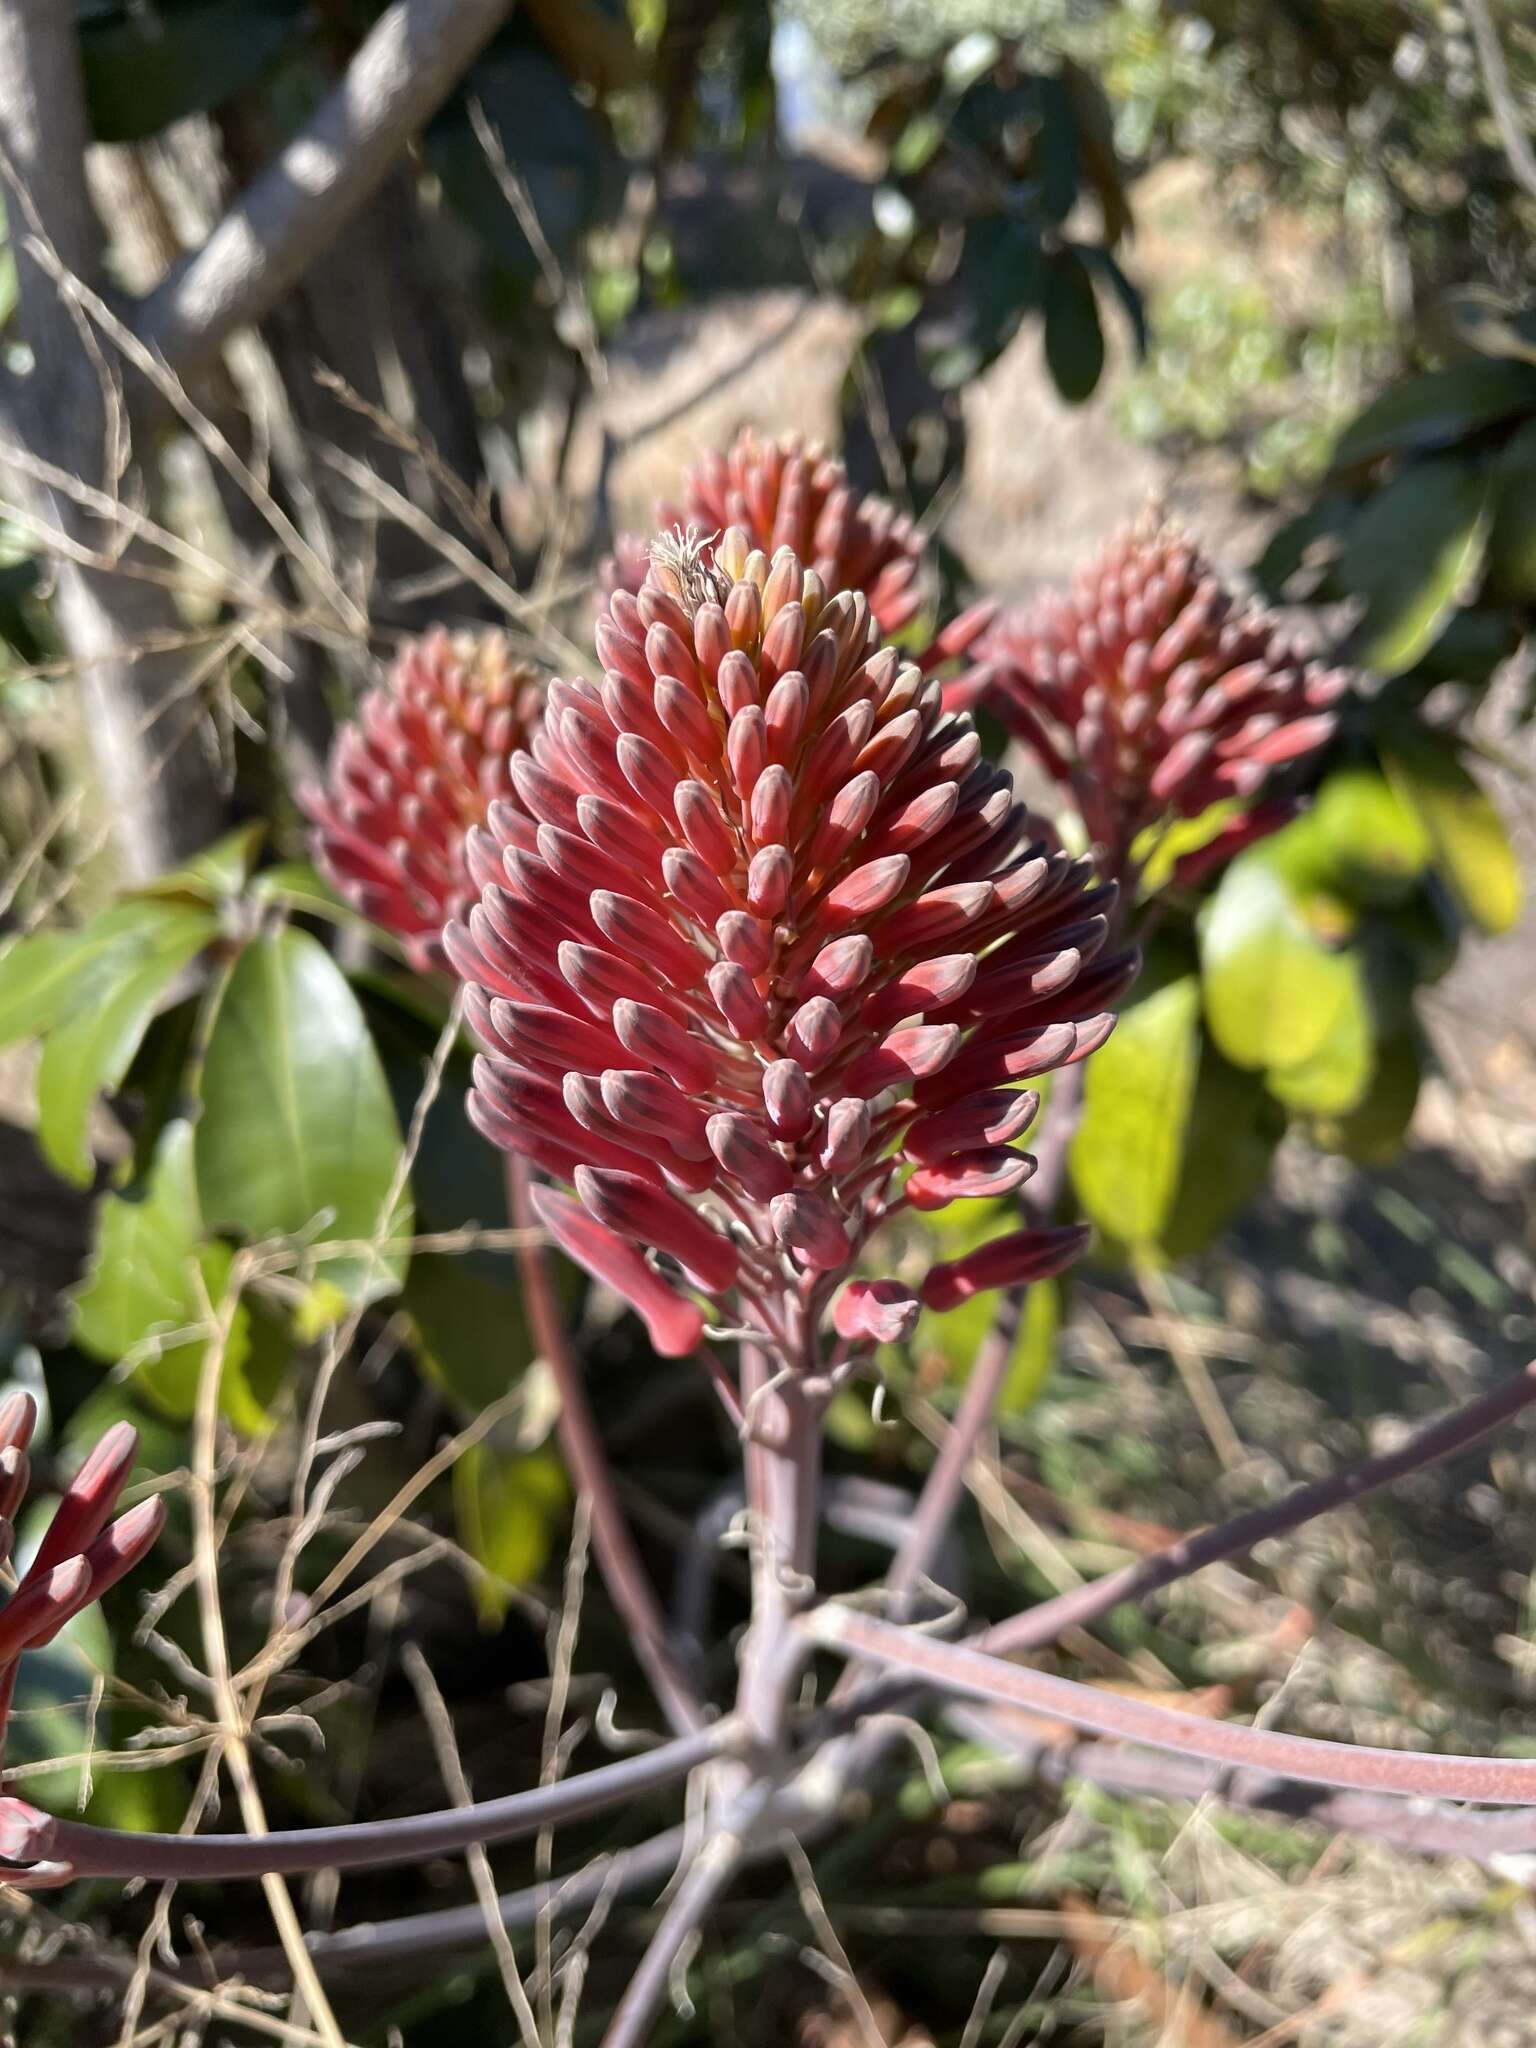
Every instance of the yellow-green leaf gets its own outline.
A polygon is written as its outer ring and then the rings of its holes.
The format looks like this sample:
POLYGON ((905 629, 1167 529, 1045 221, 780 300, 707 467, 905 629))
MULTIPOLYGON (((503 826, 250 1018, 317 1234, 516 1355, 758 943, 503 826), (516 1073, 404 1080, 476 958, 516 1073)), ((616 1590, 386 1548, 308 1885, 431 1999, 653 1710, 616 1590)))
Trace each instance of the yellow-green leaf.
POLYGON ((1238 1067, 1262 1069, 1299 1064, 1326 1043, 1352 993, 1353 964, 1321 941, 1287 882, 1260 847, 1233 863, 1198 921, 1206 1020, 1218 1050, 1238 1067))
POLYGON ((1370 1086, 1375 1066, 1375 1037, 1371 1006, 1361 965, 1355 953, 1338 956, 1352 968, 1348 994, 1326 1039, 1303 1060, 1271 1068, 1268 1078, 1269 1090, 1290 1109, 1317 1115, 1342 1115, 1359 1105, 1370 1086))
POLYGON ((1165 984, 1125 1008, 1111 1038, 1086 1064, 1082 1116, 1069 1153, 1072 1179, 1086 1216, 1110 1238, 1136 1248, 1157 1244, 1175 1199, 1182 1174, 1187 1124, 1200 1058, 1201 990, 1198 976, 1187 974, 1165 984))
POLYGON ((1496 935, 1510 930, 1519 920, 1524 895, 1518 860, 1495 805, 1468 772, 1447 740, 1419 732, 1394 734, 1382 762, 1391 785, 1419 819, 1433 849, 1435 864, 1463 913, 1486 932, 1496 935))
POLYGON ((498 1625, 505 1614, 510 1591, 538 1579, 552 1548, 554 1526, 566 1509, 570 1493, 563 1467, 551 1452, 504 1454, 486 1441, 470 1446, 454 1467, 454 1492, 457 1526, 466 1552, 485 1569, 477 1590, 477 1604, 486 1625, 498 1625))

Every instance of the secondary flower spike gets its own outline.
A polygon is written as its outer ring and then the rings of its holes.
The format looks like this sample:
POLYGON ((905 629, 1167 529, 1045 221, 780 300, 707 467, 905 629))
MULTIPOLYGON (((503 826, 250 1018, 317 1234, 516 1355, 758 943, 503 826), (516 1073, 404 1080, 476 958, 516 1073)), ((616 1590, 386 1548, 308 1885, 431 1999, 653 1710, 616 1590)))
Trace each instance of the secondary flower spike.
POLYGON ((484 819, 491 801, 510 796, 509 758, 526 740, 542 708, 542 689, 531 666, 515 661, 500 634, 453 637, 438 630, 404 645, 385 683, 369 692, 334 742, 324 786, 301 790, 299 800, 311 820, 315 862, 336 891, 371 921, 400 938, 413 965, 425 971, 442 965, 440 934, 448 917, 464 914, 475 893, 464 862, 464 837, 468 827, 484 819))
MULTIPOLYGON (((658 543, 642 590, 615 593, 598 629, 603 681, 552 682, 544 725, 511 766, 517 802, 496 802, 467 845, 480 900, 444 933, 481 1044, 469 1109, 481 1131, 576 1189, 540 1193, 542 1220, 568 1253, 632 1302, 664 1355, 690 1351, 706 1324, 700 1298, 752 1324, 786 1363, 809 1363, 822 1315, 884 1217, 903 1203, 925 1209, 1017 1189, 1034 1164, 1013 1146, 1038 1104, 1014 1085, 1083 1057, 1105 1040, 1134 957, 1103 957, 1112 891, 1093 885, 1090 866, 1036 844, 1007 774, 986 763, 969 717, 944 712, 941 687, 883 646, 865 596, 831 592, 788 546, 770 558, 731 528, 707 558, 684 537, 658 543)), ((997 1278, 945 1269, 933 1281, 936 1301, 1055 1269, 1078 1250, 1083 1233, 1020 1232, 991 1248, 997 1278)), ((868 1342, 905 1322, 900 1289, 858 1292, 837 1321, 845 1339, 868 1342)))
MULTIPOLYGON (((154 1495, 115 1520, 112 1514, 135 1461, 138 1439, 131 1426, 121 1422, 106 1432, 65 1490, 35 1556, 0 1609, 0 1745, 11 1703, 19 1660, 26 1650, 47 1645, 73 1616, 103 1594, 150 1551, 165 1521, 165 1499, 154 1495)), ((27 1453, 37 1418, 32 1397, 19 1392, 0 1404, 0 1562, 9 1562, 14 1543, 14 1519, 27 1491, 30 1473, 27 1453)), ((0 1815, 0 1834, 8 1831, 15 1816, 8 1811, 0 1815)), ((0 1808, 11 1809, 16 1802, 0 1800, 0 1808)))
MULTIPOLYGON (((1125 530, 1061 592, 1000 620, 977 646, 973 669, 949 687, 948 702, 967 707, 983 699, 1073 795, 1091 837, 1105 849, 1110 872, 1121 872, 1132 842, 1141 831, 1166 816, 1193 817, 1220 799, 1252 796, 1272 770, 1318 748, 1333 731, 1336 704, 1351 678, 1299 652, 1274 614, 1236 599, 1191 540, 1172 524, 1150 515, 1125 530)), ((1273 805, 1251 814, 1251 828, 1237 821, 1222 845, 1227 855, 1288 815, 1273 805)))
MULTIPOLYGON (((862 592, 880 632, 889 637, 904 628, 922 608, 924 542, 912 519, 881 498, 857 493, 842 462, 820 445, 791 434, 764 442, 746 427, 726 451, 712 450, 686 474, 681 506, 657 506, 658 529, 694 527, 706 541, 727 528, 740 528, 753 546, 771 555, 788 546, 829 592, 862 592)), ((988 602, 974 607, 953 621, 917 661, 924 669, 961 656, 990 622, 996 607, 988 602)), ((632 536, 621 536, 603 577, 607 588, 638 592, 650 567, 647 547, 632 536)))

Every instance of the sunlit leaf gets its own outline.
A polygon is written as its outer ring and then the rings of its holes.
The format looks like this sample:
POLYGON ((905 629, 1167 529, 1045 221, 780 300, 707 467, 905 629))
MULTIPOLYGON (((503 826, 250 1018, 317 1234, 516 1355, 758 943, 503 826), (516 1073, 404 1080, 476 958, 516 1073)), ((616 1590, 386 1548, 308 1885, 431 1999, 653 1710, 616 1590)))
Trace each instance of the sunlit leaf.
POLYGON ((1395 730, 1383 755, 1383 767, 1393 787, 1420 820, 1432 846, 1435 864, 1460 908, 1470 920, 1492 935, 1509 931, 1519 920, 1524 899, 1519 861, 1495 805, 1463 766, 1450 742, 1421 731, 1395 730))
POLYGON ((1183 1172, 1188 1120, 1200 1061, 1201 990, 1198 976, 1189 973, 1162 985, 1124 1008, 1111 1039, 1086 1064, 1082 1117, 1070 1151, 1071 1176, 1085 1215, 1113 1240, 1135 1249, 1157 1244, 1172 1209, 1183 1172))
POLYGON ((1386 1163, 1399 1151, 1413 1120, 1423 1076, 1424 1054, 1421 1036, 1410 1026, 1379 1043, 1371 1084, 1365 1095, 1346 1115, 1320 1119, 1312 1129, 1317 1142, 1364 1165, 1386 1163))
POLYGON ((457 1461, 454 1471, 454 1497, 458 1530, 465 1550, 486 1571, 477 1588, 477 1606, 486 1625, 497 1625, 505 1616, 509 1592, 537 1579, 548 1561, 556 1528, 569 1505, 569 1486, 561 1463, 550 1451, 506 1454, 484 1441, 471 1446, 457 1461))
POLYGON ((1199 933, 1206 1020, 1218 1050, 1237 1066, 1254 1070, 1298 1064, 1325 1044, 1352 992, 1354 964, 1322 942, 1304 913, 1291 884, 1270 860, 1270 843, 1235 860, 1200 917, 1199 933))
MULTIPOLYGON (((187 1420, 194 1411, 200 1375, 211 1338, 210 1315, 217 1314, 229 1283, 232 1255, 228 1246, 207 1239, 197 1194, 192 1125, 178 1118, 162 1131, 146 1185, 104 1197, 97 1210, 95 1241, 86 1279, 74 1297, 75 1335, 82 1348, 113 1366, 135 1353, 141 1360, 131 1376, 130 1385, 170 1419, 187 1420)), ((252 1319, 244 1302, 235 1306, 221 1368, 220 1399, 224 1415, 244 1432, 256 1432, 266 1423, 265 1405, 246 1377, 252 1319)))
POLYGON ((1346 997, 1324 1041, 1303 1059, 1272 1066, 1267 1079, 1271 1092, 1291 1110, 1318 1115, 1340 1115, 1357 1107, 1370 1086, 1375 1067, 1375 1035, 1371 1004, 1359 958, 1351 951, 1337 957, 1351 968, 1346 997))
POLYGON ((212 1033, 203 1078, 203 1111, 196 1130, 197 1173, 203 1209, 209 1223, 255 1240, 275 1236, 310 1238, 319 1278, 353 1299, 373 1299, 398 1288, 408 1261, 403 1253, 326 1252, 326 1244, 409 1236, 412 1216, 407 1195, 391 1206, 402 1155, 401 1135, 385 1077, 358 1001, 340 970, 314 938, 291 927, 262 937, 246 950, 232 976, 212 1033))
POLYGON ((1313 802, 1313 830, 1328 854, 1341 886, 1362 901, 1377 905, 1400 902, 1410 894, 1428 866, 1433 849, 1417 812, 1404 801, 1378 769, 1362 765, 1339 768, 1327 777, 1313 802))

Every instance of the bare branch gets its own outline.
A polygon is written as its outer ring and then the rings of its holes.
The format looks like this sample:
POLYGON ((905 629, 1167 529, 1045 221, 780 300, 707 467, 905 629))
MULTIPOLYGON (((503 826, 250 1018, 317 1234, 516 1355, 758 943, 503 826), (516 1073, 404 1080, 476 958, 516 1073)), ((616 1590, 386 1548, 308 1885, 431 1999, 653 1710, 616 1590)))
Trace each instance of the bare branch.
POLYGON ((143 301, 136 324, 142 339, 181 371, 217 347, 235 328, 260 318, 299 277, 383 180, 415 131, 436 111, 509 11, 510 0, 394 0, 357 51, 345 76, 301 131, 290 140, 229 211, 200 248, 182 263, 143 301))
POLYGON ((888 1665, 929 1686, 1055 1718, 1086 1731, 1228 1766, 1249 1767, 1302 1782, 1346 1789, 1508 1804, 1536 1804, 1536 1761, 1400 1752, 1285 1734, 1246 1724, 1220 1723, 1010 1663, 969 1646, 952 1644, 829 1603, 804 1619, 803 1628, 819 1644, 888 1665))

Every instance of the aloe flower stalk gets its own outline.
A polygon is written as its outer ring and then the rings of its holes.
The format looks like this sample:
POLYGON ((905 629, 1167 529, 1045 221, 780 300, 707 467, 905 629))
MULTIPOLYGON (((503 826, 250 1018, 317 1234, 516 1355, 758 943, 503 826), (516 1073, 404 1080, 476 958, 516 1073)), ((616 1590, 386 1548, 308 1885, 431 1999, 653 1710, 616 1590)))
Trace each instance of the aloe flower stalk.
MULTIPOLYGON (((1123 874, 1137 835, 1166 818, 1194 817, 1221 799, 1254 797, 1273 770, 1308 755, 1330 737, 1349 672, 1324 665, 1301 652, 1272 612, 1242 603, 1225 587, 1195 544, 1172 523, 1150 515, 1120 534, 1061 592, 997 621, 976 649, 972 670, 949 687, 947 701, 957 708, 985 700, 1072 796, 1111 873, 1123 874)), ((1290 810, 1278 799, 1235 819, 1199 864, 1206 868, 1284 822, 1290 810)))
MULTIPOLYGON (((60 1500, 38 1550, 0 1610, 0 1746, 22 1653, 51 1643, 65 1624, 143 1559, 153 1545, 165 1521, 165 1501, 155 1495, 113 1521, 114 1508, 135 1462, 138 1434, 125 1422, 108 1430, 78 1470, 60 1500)), ((17 1392, 0 1405, 0 1563, 9 1562, 14 1544, 14 1519, 27 1491, 30 1474, 28 1450, 38 1415, 30 1395, 17 1392)))
POLYGON ((887 1279, 849 1280, 888 1214, 1012 1192, 1033 1169, 1016 1145, 1038 1103, 1016 1085, 1085 1056, 1106 1038, 1135 959, 1103 956, 1113 891, 1093 886, 1090 868, 1036 842, 1007 774, 985 763, 970 718, 943 711, 941 686, 883 646, 866 597, 826 587, 787 545, 770 558, 734 527, 708 553, 682 535, 657 544, 640 593, 616 592, 597 628, 603 682, 552 682, 543 727, 510 765, 516 800, 497 801, 467 844, 479 901, 444 933, 481 1044, 469 1110, 481 1132, 575 1190, 540 1189, 538 1213, 563 1249, 637 1308, 661 1354, 691 1352, 713 1313, 754 1330, 781 1365, 813 1365, 826 1310, 846 1348, 903 1334, 920 1309, 1054 1271, 1078 1251, 1084 1232, 1021 1230, 930 1272, 918 1294, 887 1279))
MULTIPOLYGON (((880 633, 890 638, 912 622, 924 605, 923 538, 912 519, 881 498, 857 493, 843 464, 821 445, 791 434, 762 442, 749 426, 726 451, 712 450, 686 474, 681 505, 657 505, 657 530, 693 528, 703 539, 706 561, 711 538, 729 527, 742 530, 752 546, 771 556, 787 545, 829 592, 862 592, 880 633)), ((916 660, 925 670, 962 656, 995 616, 995 605, 987 601, 958 616, 916 660)), ((634 536, 621 536, 603 574, 605 590, 638 593, 649 570, 649 548, 634 536)))
POLYGON ((334 742, 324 785, 300 791, 300 801, 310 819, 316 864, 338 893, 371 921, 398 937, 413 966, 425 972, 442 965, 441 930, 448 918, 463 914, 476 894, 464 863, 464 838, 469 826, 484 819, 491 803, 510 794, 509 764, 542 709, 542 693, 534 669, 513 659, 502 635, 456 636, 437 630, 402 647, 385 683, 369 692, 334 742))

